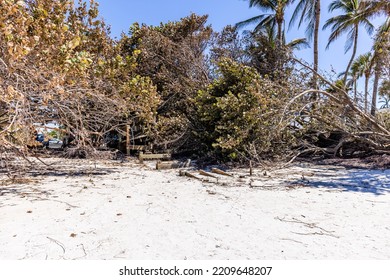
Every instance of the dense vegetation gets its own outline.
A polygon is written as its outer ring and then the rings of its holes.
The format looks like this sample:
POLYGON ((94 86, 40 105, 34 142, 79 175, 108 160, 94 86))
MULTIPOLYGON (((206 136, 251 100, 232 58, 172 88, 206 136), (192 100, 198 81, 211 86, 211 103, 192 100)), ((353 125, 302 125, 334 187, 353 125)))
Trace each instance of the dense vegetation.
POLYGON ((133 144, 139 143, 217 160, 245 162, 249 160, 260 161, 265 158, 318 154, 337 156, 360 156, 365 154, 390 152, 390 117, 388 111, 379 113, 376 107, 378 95, 382 96, 382 108, 389 108, 390 46, 390 8, 388 1, 336 0, 330 4, 329 11, 338 11, 339 15, 325 21, 324 28, 332 28, 328 46, 342 35, 347 34, 346 51, 352 49, 351 59, 337 81, 321 74, 318 65, 318 35, 320 31, 320 8, 324 5, 318 0, 280 1, 249 1, 251 7, 258 7, 265 13, 216 33, 207 23, 207 16, 190 15, 177 22, 169 22, 155 27, 135 23, 117 40, 111 39, 109 28, 99 17, 98 4, 92 0, 88 3, 63 0, 0 0, 0 152, 10 151, 25 155, 34 144, 34 133, 38 124, 59 123, 59 134, 72 139, 73 149, 83 150, 85 154, 107 143, 107 135, 124 134, 127 125, 131 127, 133 144), (285 40, 285 9, 295 8, 290 24, 307 25, 307 37, 289 42, 285 40), (375 38, 370 54, 357 55, 357 41, 362 25, 375 38), (295 49, 308 46, 313 39, 314 66, 296 59, 293 54, 295 49), (376 30, 369 21, 379 15, 386 19, 376 30), (242 33, 238 30, 249 23, 256 23, 255 30, 242 33), (364 79, 364 92, 360 94, 357 83, 364 79))

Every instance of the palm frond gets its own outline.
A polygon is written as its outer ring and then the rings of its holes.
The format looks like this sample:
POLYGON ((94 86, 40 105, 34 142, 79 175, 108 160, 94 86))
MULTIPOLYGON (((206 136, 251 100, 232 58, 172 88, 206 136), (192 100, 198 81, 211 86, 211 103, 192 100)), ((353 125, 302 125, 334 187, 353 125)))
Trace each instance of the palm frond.
POLYGON ((351 48, 353 46, 355 37, 358 35, 358 28, 356 27, 351 29, 350 29, 347 34, 347 37, 346 42, 344 48, 344 52, 347 53, 351 48))
POLYGON ((262 20, 263 18, 269 16, 266 14, 260 14, 262 15, 255 16, 246 20, 236 23, 235 26, 236 28, 240 29, 252 24, 256 24, 262 20))
POLYGON ((300 50, 304 48, 309 48, 310 46, 306 38, 298 38, 293 40, 286 45, 288 48, 293 49, 300 50))
POLYGON ((300 0, 296 7, 297 8, 295 8, 290 20, 288 30, 292 29, 291 28, 295 23, 299 15, 301 15, 300 18, 298 26, 299 28, 305 16, 305 10, 307 5, 307 1, 305 0, 300 0))

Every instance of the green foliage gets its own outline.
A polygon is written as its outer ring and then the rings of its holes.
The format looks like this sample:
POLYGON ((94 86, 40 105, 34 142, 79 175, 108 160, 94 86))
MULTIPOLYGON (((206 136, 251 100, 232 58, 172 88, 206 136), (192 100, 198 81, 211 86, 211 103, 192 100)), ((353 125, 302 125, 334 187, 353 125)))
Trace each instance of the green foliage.
POLYGON ((128 118, 132 117, 139 121, 141 121, 147 131, 151 131, 151 126, 155 125, 156 121, 157 108, 160 102, 160 99, 157 93, 156 89, 149 77, 144 77, 137 75, 125 83, 123 83, 119 90, 120 95, 125 103, 127 108, 128 115, 127 116, 128 118))
POLYGON ((254 68, 242 65, 227 59, 223 59, 218 63, 220 75, 207 89, 199 92, 196 101, 199 117, 204 127, 202 132, 197 135, 207 146, 208 151, 212 151, 218 156, 227 157, 234 160, 244 160, 250 158, 259 158, 282 151, 285 147, 287 140, 285 132, 279 130, 280 110, 287 95, 270 80, 261 78, 254 68))

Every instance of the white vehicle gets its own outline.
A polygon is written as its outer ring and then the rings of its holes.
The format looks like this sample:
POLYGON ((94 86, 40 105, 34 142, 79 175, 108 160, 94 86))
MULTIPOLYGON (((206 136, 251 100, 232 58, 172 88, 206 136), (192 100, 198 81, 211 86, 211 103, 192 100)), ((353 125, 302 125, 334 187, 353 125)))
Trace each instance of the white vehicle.
POLYGON ((45 147, 52 149, 61 149, 63 145, 63 141, 62 141, 58 139, 54 138, 52 139, 51 139, 45 143, 44 142, 45 147))

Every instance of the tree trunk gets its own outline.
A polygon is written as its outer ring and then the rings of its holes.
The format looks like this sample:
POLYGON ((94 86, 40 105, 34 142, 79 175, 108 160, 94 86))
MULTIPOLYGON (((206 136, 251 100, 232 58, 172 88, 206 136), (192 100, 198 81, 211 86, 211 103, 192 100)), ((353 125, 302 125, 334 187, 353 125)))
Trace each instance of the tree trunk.
POLYGON ((368 90, 369 76, 367 75, 365 75, 365 82, 364 93, 365 101, 364 105, 365 103, 364 109, 365 107, 365 112, 368 112, 368 90))
POLYGON ((358 103, 357 96, 357 77, 353 77, 354 89, 354 102, 357 103, 358 103))
MULTIPOLYGON (((314 69, 316 73, 318 73, 319 55, 318 47, 319 41, 319 33, 320 17, 321 7, 320 0, 317 0, 315 5, 315 19, 314 38, 314 47, 313 45, 314 53, 314 69)), ((313 82, 315 89, 318 89, 317 75, 315 73, 313 77, 313 82)))
POLYGON ((346 85, 346 81, 348 76, 349 71, 355 57, 357 49, 358 35, 358 25, 355 25, 355 29, 356 29, 354 40, 353 47, 353 52, 350 60, 344 75, 343 84, 346 85))
POLYGON ((377 61, 376 60, 375 68, 374 72, 375 72, 372 96, 371 113, 372 116, 375 116, 376 110, 377 96, 379 83, 381 66, 379 62, 377 61))
POLYGON ((277 29, 278 27, 277 34, 278 42, 278 46, 281 46, 283 42, 282 43, 283 38, 282 33, 282 28, 283 22, 279 22, 278 20, 277 25, 277 29))

